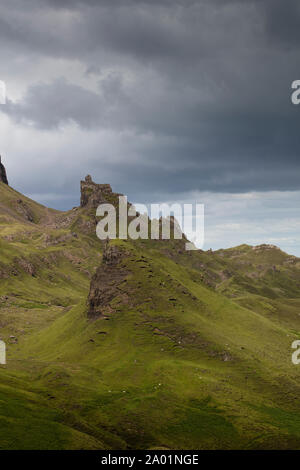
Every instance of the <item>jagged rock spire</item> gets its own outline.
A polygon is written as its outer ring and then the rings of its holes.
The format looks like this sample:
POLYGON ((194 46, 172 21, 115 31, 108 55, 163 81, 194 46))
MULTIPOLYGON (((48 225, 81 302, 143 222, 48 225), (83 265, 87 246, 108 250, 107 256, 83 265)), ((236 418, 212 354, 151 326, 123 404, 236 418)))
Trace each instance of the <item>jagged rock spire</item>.
POLYGON ((0 182, 2 182, 8 185, 7 175, 6 174, 6 170, 3 164, 2 165, 1 157, 0 155, 0 182))
POLYGON ((87 206, 96 208, 101 203, 106 202, 106 198, 107 194, 112 194, 112 187, 108 184, 98 184, 94 183, 90 175, 87 175, 84 181, 81 181, 81 207, 87 206))

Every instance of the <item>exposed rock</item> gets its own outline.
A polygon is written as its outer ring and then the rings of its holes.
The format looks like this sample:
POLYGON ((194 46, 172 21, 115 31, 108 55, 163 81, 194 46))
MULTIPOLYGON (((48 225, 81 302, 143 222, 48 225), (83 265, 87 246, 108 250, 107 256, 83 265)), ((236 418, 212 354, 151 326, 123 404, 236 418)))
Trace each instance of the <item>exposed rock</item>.
POLYGON ((106 196, 112 193, 112 187, 108 184, 97 184, 93 182, 91 176, 87 175, 84 181, 81 181, 81 199, 80 204, 82 208, 86 206, 95 208, 99 206, 98 205, 107 201, 106 196))
POLYGON ((170 232, 170 238, 173 239, 173 238, 177 239, 182 240, 182 239, 187 240, 186 236, 182 231, 180 225, 178 221, 174 216, 175 215, 169 215, 171 216, 164 217, 160 217, 159 220, 159 239, 161 240, 163 239, 162 235, 165 233, 168 236, 170 232))
POLYGON ((45 242, 45 246, 53 246, 61 244, 64 244, 73 239, 78 237, 77 233, 71 232, 72 233, 68 233, 55 236, 49 234, 45 234, 44 238, 45 242))
POLYGON ((33 278, 36 274, 36 269, 34 265, 29 261, 23 258, 15 258, 14 261, 21 269, 31 276, 33 276, 33 278))
POLYGON ((252 250, 256 251, 267 250, 271 250, 273 249, 280 250, 276 245, 268 244, 262 244, 260 245, 254 246, 253 245, 252 250))
POLYGON ((0 158, 0 182, 2 182, 7 185, 8 185, 7 175, 6 174, 6 170, 4 166, 1 161, 1 155, 0 158))
POLYGON ((116 265, 118 262, 122 257, 122 251, 116 246, 110 246, 109 242, 109 238, 105 241, 105 245, 103 255, 103 263, 107 265, 116 265))
POLYGON ((233 272, 232 274, 228 269, 227 269, 223 270, 223 271, 219 273, 221 280, 224 281, 231 278, 233 276, 233 272))
POLYGON ((88 298, 88 316, 91 318, 95 318, 100 317, 107 318, 107 315, 114 313, 114 309, 110 304, 112 300, 118 297, 124 302, 128 303, 128 294, 119 288, 120 284, 124 281, 128 274, 127 270, 120 263, 126 254, 124 250, 116 246, 110 246, 108 239, 105 243, 103 255, 103 261, 97 270, 91 281, 90 290, 88 298))
POLYGON ((91 214, 90 219, 84 218, 82 217, 78 217, 76 224, 76 228, 82 233, 87 234, 94 234, 96 229, 97 221, 96 217, 91 214))
POLYGON ((18 342, 18 338, 12 335, 9 337, 9 342, 12 344, 17 344, 18 342))
POLYGON ((296 264, 298 260, 299 259, 293 256, 291 256, 285 260, 284 263, 285 264, 296 264))
POLYGON ((34 221, 34 215, 32 211, 28 205, 22 199, 18 199, 16 202, 16 211, 28 221, 33 223, 34 221))
POLYGON ((229 353, 225 352, 224 351, 221 355, 221 358, 223 362, 227 362, 232 360, 232 358, 229 353))

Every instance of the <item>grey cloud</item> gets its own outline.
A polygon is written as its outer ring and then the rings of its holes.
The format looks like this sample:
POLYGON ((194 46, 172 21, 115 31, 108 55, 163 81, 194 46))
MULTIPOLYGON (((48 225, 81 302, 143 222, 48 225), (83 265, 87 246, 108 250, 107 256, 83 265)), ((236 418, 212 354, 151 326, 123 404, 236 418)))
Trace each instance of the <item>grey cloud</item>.
POLYGON ((104 122, 107 111, 104 107, 105 101, 100 95, 73 84, 69 84, 65 79, 58 79, 50 84, 37 84, 30 87, 24 99, 20 102, 15 103, 9 100, 3 111, 17 122, 32 125, 44 129, 57 128, 68 123, 73 122, 84 128, 90 128, 96 125, 100 125, 104 122))
POLYGON ((299 27, 300 21, 300 3, 296 0, 286 0, 283 2, 280 0, 268 0, 261 4, 263 15, 264 13, 265 27, 266 35, 270 37, 271 40, 276 41, 276 46, 281 47, 285 49, 291 47, 299 47, 300 31, 299 27))
MULTIPOLYGON (((157 6, 171 6, 176 5, 189 6, 194 4, 199 3, 199 0, 114 0, 114 5, 121 6, 119 5, 134 6, 138 5, 157 6)), ((45 0, 45 3, 56 8, 65 8, 72 9, 80 7, 93 6, 93 7, 106 6, 111 6, 112 4, 111 0, 45 0)))
POLYGON ((91 61, 106 58, 107 52, 127 55, 145 62, 150 62, 156 59, 176 60, 186 62, 195 60, 205 56, 219 56, 230 47, 233 54, 238 50, 249 51, 267 47, 269 51, 274 50, 272 41, 276 40, 276 46, 288 44, 296 46, 299 42, 299 5, 297 0, 246 0, 122 0, 108 1, 84 0, 80 1, 62 0, 28 0, 32 8, 24 9, 20 0, 13 0, 2 8, 0 35, 5 47, 11 44, 18 45, 19 50, 34 51, 54 57, 76 58, 87 63, 87 67, 95 65, 91 61))
MULTIPOLYGON (((239 32, 238 21, 241 16, 247 14, 250 19, 257 16, 250 5, 242 4, 235 10, 220 2, 217 6, 207 1, 175 2, 160 1, 152 2, 98 2, 93 9, 88 8, 91 2, 79 2, 82 8, 74 12, 62 11, 46 8, 42 9, 32 0, 32 9, 22 9, 19 2, 14 0, 13 7, 5 6, 2 11, 0 35, 5 47, 10 43, 18 46, 20 50, 34 51, 56 57, 76 58, 84 62, 105 57, 108 50, 118 55, 126 53, 129 57, 138 58, 144 62, 150 62, 155 59, 181 59, 192 60, 204 54, 209 55, 217 53, 229 45, 236 45, 234 31, 239 32)), ((76 9, 76 3, 60 2, 61 5, 69 5, 76 9)))
MULTIPOLYGON (((133 132, 138 140, 140 135, 151 134, 158 143, 147 148, 141 148, 138 166, 131 167, 130 158, 125 154, 117 167, 125 181, 134 180, 130 185, 145 190, 147 186, 166 187, 171 192, 202 188, 217 191, 246 191, 255 189, 266 190, 274 188, 281 189, 295 189, 300 186, 296 171, 300 170, 299 156, 300 146, 298 135, 298 109, 290 104, 284 112, 275 109, 271 99, 268 110, 260 109, 259 113, 249 101, 248 94, 223 98, 218 94, 214 100, 194 98, 194 91, 178 96, 172 86, 153 96, 149 85, 146 96, 143 86, 126 89, 121 76, 113 74, 100 81, 99 91, 95 93, 61 79, 57 80, 50 84, 39 84, 31 87, 24 99, 19 103, 9 102, 3 110, 14 120, 45 129, 60 127, 72 122, 85 129, 107 129, 116 133, 126 130, 133 132), (147 173, 147 183, 143 182, 142 175, 147 173), (146 164, 151 161, 151 168, 146 164)), ((159 86, 154 82, 155 89, 159 86)))
POLYGON ((299 7, 296 1, 280 2, 276 0, 230 1, 100 1, 31 1, 32 9, 25 11, 20 2, 13 0, 14 8, 5 5, 0 23, 0 51, 9 49, 14 60, 33 55, 38 58, 80 63, 87 77, 99 78, 99 90, 92 91, 77 83, 71 73, 65 78, 47 81, 47 68, 42 77, 36 77, 21 101, 11 100, 2 111, 16 123, 52 131, 74 123, 86 132, 86 143, 89 148, 89 132, 106 130, 118 137, 120 132, 130 132, 140 144, 140 155, 133 164, 131 157, 133 146, 126 147, 115 165, 95 158, 96 150, 87 158, 98 175, 105 171, 122 190, 136 196, 140 193, 173 193, 197 189, 217 191, 239 191, 299 188, 299 159, 300 145, 298 135, 300 109, 290 104, 290 83, 298 77, 299 39, 298 35, 299 7), (144 136, 152 136, 151 143, 144 144, 144 136))

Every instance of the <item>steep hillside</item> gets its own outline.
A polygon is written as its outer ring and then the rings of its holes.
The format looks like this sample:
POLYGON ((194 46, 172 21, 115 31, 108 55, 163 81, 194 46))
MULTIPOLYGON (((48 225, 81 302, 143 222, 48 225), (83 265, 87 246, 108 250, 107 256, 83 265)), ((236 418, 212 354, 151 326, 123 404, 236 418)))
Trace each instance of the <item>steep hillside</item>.
POLYGON ((8 344, 8 364, 0 367, 0 448, 90 448, 165 448, 169 449, 194 448, 300 448, 299 368, 291 363, 291 342, 300 337, 299 308, 300 261, 271 246, 250 247, 245 245, 228 250, 185 252, 182 240, 114 240, 103 244, 95 236, 95 208, 100 200, 117 204, 117 195, 106 185, 100 188, 87 179, 82 186, 81 206, 67 212, 54 211, 38 205, 0 182, 0 313, 1 337, 8 344))

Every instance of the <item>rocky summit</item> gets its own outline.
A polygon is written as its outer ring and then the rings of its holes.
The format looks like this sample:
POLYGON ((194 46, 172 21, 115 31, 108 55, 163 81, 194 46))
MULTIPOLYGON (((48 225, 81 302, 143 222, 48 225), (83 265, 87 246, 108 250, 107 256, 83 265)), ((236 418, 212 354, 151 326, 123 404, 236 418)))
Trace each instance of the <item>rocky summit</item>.
POLYGON ((87 175, 83 181, 81 181, 81 199, 80 204, 82 208, 86 206, 90 207, 97 208, 99 204, 107 202, 107 196, 112 193, 112 187, 108 184, 98 184, 94 183, 91 176, 87 175))
POLYGON ((184 240, 99 240, 96 235, 96 208, 100 202, 118 203, 118 195, 106 184, 96 184, 89 176, 81 182, 81 205, 65 212, 49 209, 26 197, 6 184, 0 184, 0 337, 7 349, 7 365, 0 365, 0 449, 300 449, 299 367, 291 363, 292 341, 299 340, 300 322, 300 259, 285 253, 275 246, 265 244, 255 248, 248 245, 214 251, 184 251, 184 240))
POLYGON ((7 178, 5 166, 3 165, 1 159, 1 155, 0 158, 0 182, 4 183, 4 184, 8 185, 8 180, 7 178))

